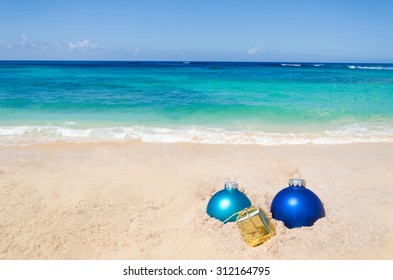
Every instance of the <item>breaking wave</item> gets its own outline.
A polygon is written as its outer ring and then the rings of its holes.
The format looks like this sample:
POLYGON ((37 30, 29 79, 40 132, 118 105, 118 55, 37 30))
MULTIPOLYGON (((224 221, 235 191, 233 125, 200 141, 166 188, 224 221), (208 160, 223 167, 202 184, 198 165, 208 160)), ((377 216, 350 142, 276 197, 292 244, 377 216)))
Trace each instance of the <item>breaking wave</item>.
POLYGON ((371 70, 393 70, 393 67, 389 67, 375 66, 362 66, 348 65, 350 66, 346 66, 350 69, 354 69, 371 70))
POLYGON ((305 144, 337 144, 360 143, 385 142, 393 142, 393 128, 384 126, 370 126, 362 124, 347 125, 334 130, 326 130, 320 133, 277 133, 265 132, 258 130, 241 130, 233 131, 220 128, 211 128, 192 126, 178 129, 142 126, 116 127, 82 128, 77 128, 57 126, 0 126, 0 146, 22 146, 38 144, 61 142, 79 143, 94 142, 126 142, 135 141, 169 143, 192 143, 215 144, 247 144, 270 145, 305 144))
POLYGON ((299 64, 286 64, 282 63, 281 66, 286 67, 300 67, 303 65, 299 64))

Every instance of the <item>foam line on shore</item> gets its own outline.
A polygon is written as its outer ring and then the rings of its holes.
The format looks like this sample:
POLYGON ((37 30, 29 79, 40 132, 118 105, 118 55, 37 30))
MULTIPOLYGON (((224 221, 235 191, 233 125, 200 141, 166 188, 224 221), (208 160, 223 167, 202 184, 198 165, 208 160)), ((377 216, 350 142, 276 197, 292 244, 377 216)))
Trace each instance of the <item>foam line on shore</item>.
POLYGON ((212 128, 192 126, 177 129, 161 127, 131 126, 82 128, 77 128, 68 126, 0 126, 0 146, 22 146, 47 143, 62 142, 78 143, 95 142, 122 142, 133 141, 171 143, 192 143, 215 144, 248 144, 271 145, 302 144, 338 144, 361 143, 386 142, 393 142, 393 128, 385 126, 379 126, 372 127, 360 124, 354 124, 341 127, 334 130, 325 130, 319 133, 310 133, 306 132, 292 133, 288 133, 266 132, 258 130, 228 130, 220 128, 212 128))

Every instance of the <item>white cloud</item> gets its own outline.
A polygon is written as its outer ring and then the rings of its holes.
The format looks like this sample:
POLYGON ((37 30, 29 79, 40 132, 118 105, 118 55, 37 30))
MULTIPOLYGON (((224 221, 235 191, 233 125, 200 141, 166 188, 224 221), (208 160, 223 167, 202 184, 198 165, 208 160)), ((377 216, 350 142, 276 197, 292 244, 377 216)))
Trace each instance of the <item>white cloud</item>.
POLYGON ((25 35, 21 35, 23 36, 20 36, 19 42, 12 43, 7 45, 7 49, 14 49, 33 50, 46 50, 51 48, 51 45, 47 43, 40 40, 34 39, 32 39, 25 35))
POLYGON ((93 49, 92 50, 99 48, 99 45, 96 43, 91 43, 88 39, 81 41, 74 42, 76 43, 70 42, 68 44, 68 49, 69 51, 78 49, 81 50, 93 49))
POLYGON ((22 35, 20 38, 20 43, 23 45, 25 45, 29 43, 29 39, 26 35, 22 35))
POLYGON ((135 55, 140 53, 140 49, 139 48, 136 48, 130 52, 135 55))
POLYGON ((254 54, 258 53, 262 51, 261 46, 257 46, 255 47, 249 48, 247 52, 247 54, 253 55, 254 54))

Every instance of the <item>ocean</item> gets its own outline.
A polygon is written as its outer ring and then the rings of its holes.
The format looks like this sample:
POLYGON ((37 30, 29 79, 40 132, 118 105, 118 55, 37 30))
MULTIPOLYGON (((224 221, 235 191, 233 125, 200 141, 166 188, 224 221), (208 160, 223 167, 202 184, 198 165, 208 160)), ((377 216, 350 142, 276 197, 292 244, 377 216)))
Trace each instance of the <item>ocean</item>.
POLYGON ((33 61, 0 61, 0 146, 28 145, 57 142, 123 142, 134 141, 175 143, 183 142, 219 144, 254 144, 269 145, 292 144, 326 144, 366 142, 393 142, 393 64, 317 63, 182 62, 33 61))

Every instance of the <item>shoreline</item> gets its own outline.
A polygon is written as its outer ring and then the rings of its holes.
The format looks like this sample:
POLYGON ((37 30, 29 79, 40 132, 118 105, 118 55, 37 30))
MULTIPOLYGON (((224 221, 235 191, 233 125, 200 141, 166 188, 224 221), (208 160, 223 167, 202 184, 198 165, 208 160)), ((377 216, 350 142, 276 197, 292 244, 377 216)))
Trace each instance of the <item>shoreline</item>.
POLYGON ((299 126, 286 125, 279 128, 275 127, 271 124, 260 128, 246 126, 237 128, 188 125, 163 126, 125 125, 103 126, 97 125, 80 126, 72 122, 67 122, 62 125, 32 125, 0 126, 0 146, 7 147, 27 146, 39 144, 76 143, 103 143, 128 144, 137 141, 148 143, 183 143, 229 145, 247 145, 251 144, 272 146, 281 145, 301 145, 305 144, 326 145, 361 143, 393 143, 393 124, 386 122, 358 122, 324 127, 323 124, 307 126, 303 124, 299 126))
POLYGON ((393 259, 393 249, 393 191, 390 186, 393 179, 393 143, 310 144, 266 146, 262 145, 173 143, 147 143, 136 141, 132 143, 53 143, 22 147, 0 147, 0 188, 0 259, 393 259), (223 224, 207 216, 205 209, 211 195, 222 188, 226 177, 233 174, 251 201, 270 213, 270 204, 275 194, 286 186, 291 173, 298 169, 307 181, 307 187, 320 197, 325 206, 326 217, 316 222, 314 226, 289 230, 278 221, 272 220, 277 230, 277 235, 259 247, 249 248, 242 238, 236 224, 223 224))

